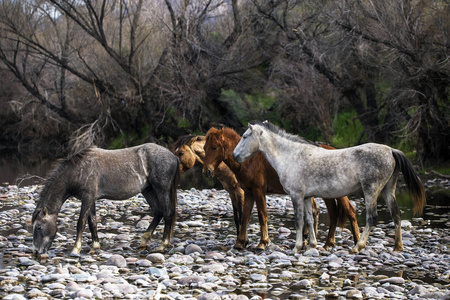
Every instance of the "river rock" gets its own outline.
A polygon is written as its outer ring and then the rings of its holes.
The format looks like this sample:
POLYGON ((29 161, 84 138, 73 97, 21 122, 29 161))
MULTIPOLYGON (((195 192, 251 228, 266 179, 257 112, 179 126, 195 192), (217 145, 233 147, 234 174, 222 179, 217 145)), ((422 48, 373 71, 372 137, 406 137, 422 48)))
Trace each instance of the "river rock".
POLYGON ((396 284, 401 285, 405 283, 405 279, 401 277, 392 277, 384 279, 383 279, 379 281, 381 284, 385 283, 396 284))
POLYGON ((184 251, 185 254, 188 255, 196 252, 199 253, 203 253, 203 251, 201 247, 195 244, 190 244, 188 245, 187 245, 184 251))
POLYGON ((147 259, 151 262, 155 264, 163 264, 165 262, 165 258, 163 254, 159 253, 152 253, 148 255, 147 255, 146 259, 147 259))
POLYGON ((115 266, 119 268, 125 268, 127 265, 127 263, 125 259, 122 255, 116 254, 109 257, 106 263, 106 265, 110 265, 115 266))
POLYGON ((205 277, 196 275, 191 275, 189 276, 185 276, 178 279, 177 283, 184 286, 189 286, 192 284, 197 284, 206 282, 205 277))
POLYGON ((305 256, 318 257, 319 257, 319 251, 315 248, 311 248, 306 251, 304 253, 305 256))
POLYGON ((148 273, 151 275, 157 275, 159 277, 168 277, 168 274, 166 269, 164 268, 161 269, 161 268, 150 267, 148 270, 148 273))

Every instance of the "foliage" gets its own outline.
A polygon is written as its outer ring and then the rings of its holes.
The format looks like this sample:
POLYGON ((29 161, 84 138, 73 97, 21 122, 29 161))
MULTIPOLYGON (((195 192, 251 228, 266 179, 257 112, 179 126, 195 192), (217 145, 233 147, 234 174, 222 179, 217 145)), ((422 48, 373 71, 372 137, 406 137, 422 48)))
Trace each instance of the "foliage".
POLYGON ((357 144, 360 137, 363 132, 363 128, 361 123, 357 117, 356 111, 350 109, 336 115, 333 122, 333 126, 335 134, 333 137, 331 145, 337 148, 344 148, 353 146, 357 144))
POLYGON ((450 159, 450 68, 449 62, 450 6, 449 1, 365 1, 285 0, 273 1, 257 0, 153 1, 147 0, 43 1, 5 0, 0 2, 0 53, 1 83, 12 88, 0 93, 0 102, 8 107, 2 114, 0 140, 33 147, 38 144, 72 145, 73 150, 91 145, 118 147, 149 141, 165 144, 183 134, 207 131, 212 121, 242 130, 251 119, 268 119, 289 131, 341 147, 361 142, 376 142, 399 146, 411 155, 416 155, 421 163, 450 159))
POLYGON ((279 116, 277 115, 276 102, 276 98, 274 93, 265 94, 261 93, 246 94, 242 95, 232 90, 227 90, 223 89, 221 92, 220 100, 228 104, 236 114, 242 126, 246 127, 249 122, 253 120, 279 120, 279 116))

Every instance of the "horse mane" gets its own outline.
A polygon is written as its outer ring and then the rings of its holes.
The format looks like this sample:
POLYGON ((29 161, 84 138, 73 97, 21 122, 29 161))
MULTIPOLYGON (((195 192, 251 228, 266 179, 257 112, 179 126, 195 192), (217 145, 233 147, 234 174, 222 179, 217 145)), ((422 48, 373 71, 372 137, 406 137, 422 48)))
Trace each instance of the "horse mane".
POLYGON ((284 130, 271 123, 268 121, 260 122, 262 121, 253 121, 249 123, 252 125, 259 125, 263 127, 273 133, 274 133, 291 141, 304 144, 308 144, 316 146, 320 146, 317 143, 307 140, 300 136, 288 133, 284 130))
POLYGON ((205 136, 193 135, 183 135, 185 136, 180 136, 174 144, 172 148, 174 153, 174 151, 182 146, 187 145, 194 139, 201 141, 206 139, 205 136))
POLYGON ((89 147, 71 155, 67 157, 56 160, 52 167, 50 172, 47 176, 44 187, 40 193, 39 202, 42 202, 46 197, 46 196, 54 187, 60 180, 61 175, 68 172, 72 168, 80 163, 85 157, 89 153, 97 147, 89 147))

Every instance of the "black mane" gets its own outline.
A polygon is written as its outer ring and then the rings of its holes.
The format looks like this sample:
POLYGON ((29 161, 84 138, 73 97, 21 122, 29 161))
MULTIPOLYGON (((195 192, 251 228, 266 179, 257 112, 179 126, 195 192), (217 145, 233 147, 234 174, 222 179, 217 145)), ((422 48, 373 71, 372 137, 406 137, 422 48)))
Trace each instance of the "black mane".
POLYGON ((173 146, 173 151, 174 151, 180 147, 184 145, 187 145, 192 139, 197 138, 197 140, 201 140, 205 138, 203 136, 193 135, 183 135, 185 136, 180 136, 177 140, 173 146))
POLYGON ((253 121, 249 123, 252 125, 259 125, 274 133, 291 141, 300 143, 313 145, 318 146, 320 145, 316 143, 305 139, 304 138, 297 135, 287 133, 286 131, 267 121, 262 122, 260 121, 253 121))
POLYGON ((196 136, 194 135, 183 135, 185 136, 180 136, 175 143, 173 147, 174 150, 184 145, 188 144, 190 140, 191 140, 196 136))

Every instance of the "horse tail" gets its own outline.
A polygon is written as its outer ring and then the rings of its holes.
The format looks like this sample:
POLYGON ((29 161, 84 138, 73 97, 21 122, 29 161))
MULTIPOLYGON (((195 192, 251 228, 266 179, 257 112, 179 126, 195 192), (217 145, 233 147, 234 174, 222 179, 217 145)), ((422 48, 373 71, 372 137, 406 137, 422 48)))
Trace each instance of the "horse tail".
POLYGON ((412 164, 404 154, 401 150, 392 149, 392 153, 396 164, 396 169, 398 169, 403 173, 404 179, 407 185, 408 191, 413 199, 413 211, 415 215, 421 215, 424 207, 426 203, 426 198, 423 184, 414 168, 412 164))
POLYGON ((173 178, 172 184, 170 192, 171 207, 172 207, 174 215, 172 221, 171 229, 171 233, 170 236, 174 235, 173 234, 173 231, 176 223, 177 215, 177 189, 180 179, 180 162, 178 158, 176 160, 176 168, 175 175, 173 178))

